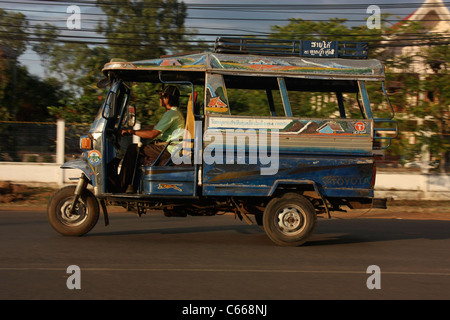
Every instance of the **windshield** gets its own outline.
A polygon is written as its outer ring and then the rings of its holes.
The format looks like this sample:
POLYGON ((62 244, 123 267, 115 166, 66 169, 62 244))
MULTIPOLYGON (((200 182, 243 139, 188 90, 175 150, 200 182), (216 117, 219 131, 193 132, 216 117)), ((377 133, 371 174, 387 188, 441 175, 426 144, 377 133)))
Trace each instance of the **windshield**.
POLYGON ((95 119, 91 127, 90 133, 102 132, 105 125, 107 123, 107 129, 119 130, 125 115, 125 111, 129 96, 129 89, 120 81, 113 84, 97 114, 95 119))

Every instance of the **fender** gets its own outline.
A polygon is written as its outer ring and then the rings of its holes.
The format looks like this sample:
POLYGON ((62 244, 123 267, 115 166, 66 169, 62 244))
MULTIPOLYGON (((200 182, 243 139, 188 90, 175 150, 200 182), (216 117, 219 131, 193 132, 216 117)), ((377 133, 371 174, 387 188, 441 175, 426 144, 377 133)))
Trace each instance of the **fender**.
POLYGON ((316 194, 322 198, 323 198, 323 194, 320 189, 316 182, 311 180, 302 180, 282 179, 277 179, 273 184, 267 195, 268 196, 272 196, 277 188, 280 184, 283 185, 312 185, 316 194))
MULTIPOLYGON (((82 171, 86 178, 88 182, 92 184, 95 188, 95 180, 91 179, 94 173, 93 172, 89 164, 86 160, 82 159, 75 159, 67 162, 63 164, 60 168, 65 169, 78 169, 82 171)), ((99 202, 103 211, 104 217, 105 226, 109 225, 109 220, 108 213, 105 202, 104 200, 99 200, 99 202)))
POLYGON ((67 162, 63 164, 60 168, 65 169, 77 169, 81 170, 91 184, 94 185, 95 181, 95 180, 92 179, 93 174, 94 174, 89 164, 86 160, 82 159, 75 159, 67 162))
POLYGON ((322 200, 323 201, 326 212, 329 218, 331 218, 331 217, 327 203, 326 199, 320 187, 315 181, 309 180, 298 180, 284 179, 280 179, 275 181, 270 190, 268 194, 268 196, 272 196, 277 188, 279 184, 296 185, 312 185, 315 192, 322 200))

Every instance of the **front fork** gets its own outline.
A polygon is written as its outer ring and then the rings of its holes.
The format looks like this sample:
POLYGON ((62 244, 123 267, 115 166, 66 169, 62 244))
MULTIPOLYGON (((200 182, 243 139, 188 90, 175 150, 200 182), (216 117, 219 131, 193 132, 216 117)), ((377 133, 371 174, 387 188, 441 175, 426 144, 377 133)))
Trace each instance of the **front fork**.
POLYGON ((78 201, 81 196, 86 189, 88 184, 88 180, 86 176, 83 174, 82 174, 79 180, 74 193, 75 197, 74 198, 71 206, 69 210, 69 213, 72 214, 77 214, 75 208, 78 201))
MULTIPOLYGON (((73 214, 78 215, 78 214, 75 209, 77 203, 79 199, 83 193, 86 189, 89 182, 87 177, 83 174, 82 174, 79 180, 74 193, 74 198, 69 210, 69 214, 73 214)), ((103 200, 99 201, 102 208, 104 214, 105 226, 109 225, 109 221, 108 214, 105 202, 106 201, 103 200)))

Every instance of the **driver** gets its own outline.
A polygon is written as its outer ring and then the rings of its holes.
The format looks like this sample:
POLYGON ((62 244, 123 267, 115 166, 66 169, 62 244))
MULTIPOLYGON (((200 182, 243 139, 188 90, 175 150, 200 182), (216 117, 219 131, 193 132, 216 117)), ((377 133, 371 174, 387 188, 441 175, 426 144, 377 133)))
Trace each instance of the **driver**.
POLYGON ((121 130, 120 134, 124 136, 133 135, 146 139, 157 139, 154 143, 144 146, 140 151, 140 161, 142 165, 153 165, 155 161, 162 151, 165 150, 159 161, 159 164, 164 165, 169 159, 174 149, 182 136, 185 125, 185 119, 178 107, 180 93, 177 87, 173 86, 166 86, 160 94, 160 106, 164 107, 166 111, 160 121, 155 125, 148 128, 139 130, 127 129, 121 130))

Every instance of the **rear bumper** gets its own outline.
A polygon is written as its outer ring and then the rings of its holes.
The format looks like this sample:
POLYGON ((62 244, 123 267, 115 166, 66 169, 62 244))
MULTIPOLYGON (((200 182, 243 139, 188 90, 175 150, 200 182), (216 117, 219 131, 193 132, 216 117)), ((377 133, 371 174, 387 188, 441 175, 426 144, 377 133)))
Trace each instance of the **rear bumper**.
POLYGON ((385 209, 387 209, 387 199, 385 198, 373 198, 372 201, 372 208, 385 209))
POLYGON ((351 198, 345 199, 341 202, 337 201, 339 205, 345 205, 349 207, 351 209, 369 209, 374 208, 383 209, 387 209, 387 198, 379 198, 367 197, 365 198, 351 198))

